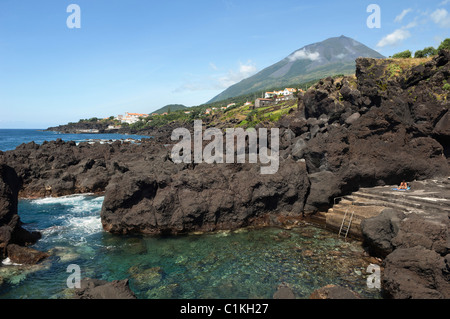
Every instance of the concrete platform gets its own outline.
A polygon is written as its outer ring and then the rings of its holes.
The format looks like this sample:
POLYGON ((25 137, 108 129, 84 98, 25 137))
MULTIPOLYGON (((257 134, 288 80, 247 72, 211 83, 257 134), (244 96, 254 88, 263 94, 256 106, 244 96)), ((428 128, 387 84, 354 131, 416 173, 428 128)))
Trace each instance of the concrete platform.
POLYGON ((450 216, 450 178, 438 179, 420 181, 415 181, 410 184, 410 190, 402 191, 394 190, 398 185, 383 186, 371 188, 362 188, 350 195, 336 199, 336 204, 325 213, 326 223, 326 227, 334 231, 339 232, 345 213, 353 214, 353 219, 349 231, 349 236, 360 239, 362 238, 361 228, 360 225, 362 220, 376 216, 382 212, 385 208, 393 208, 408 213, 416 213, 425 215, 444 214, 450 216))

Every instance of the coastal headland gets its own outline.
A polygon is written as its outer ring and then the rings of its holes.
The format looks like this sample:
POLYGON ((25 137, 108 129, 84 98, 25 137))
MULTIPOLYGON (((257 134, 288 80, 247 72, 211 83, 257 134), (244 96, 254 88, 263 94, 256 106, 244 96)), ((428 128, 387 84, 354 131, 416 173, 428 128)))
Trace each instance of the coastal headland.
MULTIPOLYGON (((279 168, 276 174, 266 175, 259 174, 262 163, 227 163, 219 164, 197 163, 174 163, 170 155, 173 144, 169 134, 180 125, 175 123, 148 132, 153 138, 137 143, 118 142, 99 144, 65 142, 58 140, 39 145, 34 143, 23 144, 12 151, 0 152, 1 173, 0 214, 0 252, 3 257, 13 257, 13 252, 36 240, 38 236, 23 237, 17 212, 17 199, 67 195, 79 193, 103 193, 105 197, 101 213, 103 229, 114 234, 137 234, 172 235, 201 231, 205 232, 254 226, 295 224, 298 219, 319 217, 333 206, 335 198, 348 195, 360 189, 433 179, 446 181, 449 175, 450 135, 449 91, 444 86, 450 75, 450 51, 442 49, 437 56, 412 64, 406 59, 378 59, 360 58, 356 60, 356 76, 323 79, 297 98, 297 107, 275 122, 260 122, 256 128, 280 128, 279 168)), ((388 298, 449 298, 450 264, 449 257, 448 214, 430 215, 417 213, 406 214, 392 208, 366 220, 362 231, 367 248, 374 256, 384 258, 383 290, 388 298), (385 238, 375 238, 379 229, 386 232, 385 238), (430 232, 421 231, 425 226, 430 232)), ((43 258, 38 252, 28 251, 34 263, 43 258)), ((193 124, 183 123, 183 127, 193 131, 193 124)), ((205 123, 204 130, 211 126, 212 121, 205 123)), ((222 123, 222 128, 231 123, 222 123)))

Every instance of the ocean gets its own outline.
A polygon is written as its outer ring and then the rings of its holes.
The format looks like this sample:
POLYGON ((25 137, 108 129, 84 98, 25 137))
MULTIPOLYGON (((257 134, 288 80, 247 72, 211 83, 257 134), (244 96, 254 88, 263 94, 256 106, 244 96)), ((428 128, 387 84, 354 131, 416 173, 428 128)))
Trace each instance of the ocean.
MULTIPOLYGON (((49 252, 51 256, 36 266, 14 265, 7 259, 2 261, 0 268, 0 299, 63 299, 72 297, 73 290, 67 286, 67 280, 71 273, 67 271, 70 264, 79 266, 82 278, 94 278, 111 281, 129 279, 130 287, 139 299, 237 299, 272 298, 280 283, 287 283, 298 298, 308 298, 314 290, 331 284, 347 287, 367 298, 380 298, 379 290, 367 288, 367 268, 369 264, 360 242, 339 239, 336 234, 306 223, 300 227, 288 230, 272 227, 257 229, 252 228, 203 234, 193 234, 181 236, 117 236, 104 231, 101 224, 100 213, 104 197, 91 194, 83 194, 57 198, 23 199, 19 200, 19 214, 25 228, 42 232, 42 237, 32 248, 49 252)), ((62 136, 56 133, 25 130, 0 130, 0 150, 7 150, 34 139, 37 143, 54 138, 72 139, 79 141, 88 136, 70 135, 62 136)), ((102 136, 105 140, 121 138, 118 136, 102 136)))
POLYGON ((41 144, 45 141, 51 141, 59 138, 65 141, 74 141, 78 143, 86 141, 100 141, 105 142, 111 140, 127 140, 125 139, 137 140, 143 138, 151 138, 148 136, 131 135, 117 134, 67 134, 56 132, 33 129, 0 129, 0 151, 14 150, 18 146, 23 143, 28 143, 33 141, 38 144, 41 144))

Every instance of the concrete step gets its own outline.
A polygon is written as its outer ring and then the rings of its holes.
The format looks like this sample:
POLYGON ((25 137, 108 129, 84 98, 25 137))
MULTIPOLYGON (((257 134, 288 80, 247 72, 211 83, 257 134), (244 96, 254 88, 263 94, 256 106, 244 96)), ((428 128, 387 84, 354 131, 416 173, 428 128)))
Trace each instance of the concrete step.
POLYGON ((362 188, 358 191, 346 196, 340 197, 340 201, 336 203, 326 214, 326 227, 338 232, 342 224, 346 211, 355 213, 349 232, 350 237, 362 238, 362 234, 360 225, 362 220, 379 215, 386 207, 397 209, 406 212, 413 212, 430 215, 439 214, 446 214, 450 217, 450 178, 447 180, 438 180, 416 181, 412 182, 411 190, 405 191, 398 191, 392 190, 397 186, 383 186, 371 188, 362 188))
POLYGON ((421 183, 421 186, 415 186, 418 187, 422 187, 424 188, 413 189, 405 191, 396 191, 392 189, 397 187, 395 186, 389 186, 369 188, 360 188, 358 192, 366 193, 376 195, 381 195, 385 197, 402 197, 411 198, 411 200, 426 203, 448 205, 450 206, 450 190, 448 185, 434 183, 433 185, 425 187, 421 183))
POLYGON ((353 205, 358 206, 382 206, 386 208, 388 207, 391 208, 397 209, 403 211, 410 211, 412 207, 380 199, 369 198, 368 196, 359 196, 355 194, 352 195, 350 195, 343 197, 347 200, 351 201, 353 205))
MULTIPOLYGON (((349 230, 349 236, 354 237, 360 239, 362 238, 361 225, 362 220, 376 216, 377 216, 387 207, 381 206, 360 206, 348 204, 349 203, 345 202, 333 206, 326 214, 326 226, 330 229, 338 232, 342 224, 342 221, 344 217, 346 212, 348 212, 348 218, 353 211, 353 216, 352 223, 349 230)), ((348 219, 347 219, 345 224, 347 224, 348 219)))
POLYGON ((450 200, 444 198, 430 197, 421 197, 412 193, 408 194, 402 194, 394 193, 387 191, 377 192, 369 191, 366 189, 360 189, 359 191, 352 194, 351 196, 363 198, 375 201, 385 202, 387 207, 392 207, 392 204, 397 204, 401 208, 421 210, 431 210, 434 212, 443 212, 450 213, 450 200))
POLYGON ((353 200, 353 205, 358 206, 382 206, 386 208, 391 208, 396 209, 407 212, 408 211, 421 211, 420 205, 415 206, 407 205, 403 203, 396 201, 388 201, 385 199, 380 198, 357 194, 349 195, 353 200))

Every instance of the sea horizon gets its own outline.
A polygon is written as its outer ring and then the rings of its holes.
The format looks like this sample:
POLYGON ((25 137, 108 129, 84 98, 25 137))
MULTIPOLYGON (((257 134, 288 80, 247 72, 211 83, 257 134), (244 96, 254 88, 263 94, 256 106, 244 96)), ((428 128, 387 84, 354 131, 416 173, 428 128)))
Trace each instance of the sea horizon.
POLYGON ((73 134, 50 131, 46 131, 46 129, 0 129, 0 151, 8 151, 13 150, 22 144, 26 143, 34 142, 37 144, 41 144, 46 141, 53 141, 60 138, 64 141, 74 141, 77 143, 95 140, 116 140, 135 139, 150 138, 150 136, 125 134, 111 133, 79 133, 73 134))

